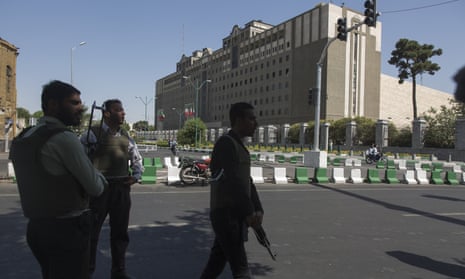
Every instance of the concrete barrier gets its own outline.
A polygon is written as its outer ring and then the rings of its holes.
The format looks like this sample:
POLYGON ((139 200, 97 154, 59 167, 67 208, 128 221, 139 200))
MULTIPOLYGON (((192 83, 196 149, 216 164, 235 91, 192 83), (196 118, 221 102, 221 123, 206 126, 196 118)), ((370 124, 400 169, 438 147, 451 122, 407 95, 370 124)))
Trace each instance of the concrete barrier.
POLYGON ((274 183, 279 184, 287 184, 288 182, 288 180, 286 176, 286 168, 279 167, 275 167, 274 170, 274 183))
POLYGON ((363 183, 363 178, 361 176, 361 169, 355 168, 357 169, 351 169, 349 180, 349 182, 356 184, 363 183))
POLYGON ((263 172, 263 168, 261 167, 251 167, 251 176, 254 184, 260 184, 264 183, 263 172))
POLYGON ((415 178, 415 171, 413 170, 407 170, 404 175, 404 182, 408 184, 418 184, 418 182, 415 178))
POLYGON ((167 180, 167 184, 170 185, 177 182, 180 182, 180 178, 179 176, 180 172, 180 168, 179 168, 176 166, 168 166, 167 180))
MULTIPOLYGON (((332 179, 334 183, 344 183, 346 182, 346 178, 344 176, 344 168, 333 168, 333 174, 332 179)), ((347 163, 347 160, 346 161, 347 163)))

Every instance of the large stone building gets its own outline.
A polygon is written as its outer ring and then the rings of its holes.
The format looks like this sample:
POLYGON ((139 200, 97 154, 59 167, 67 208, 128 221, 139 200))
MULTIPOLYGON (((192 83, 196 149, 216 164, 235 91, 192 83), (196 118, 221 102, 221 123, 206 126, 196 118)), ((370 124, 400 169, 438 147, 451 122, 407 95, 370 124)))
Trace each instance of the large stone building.
MULTIPOLYGON (((156 84, 156 100, 155 109, 157 130, 171 130, 178 129, 180 123, 188 117, 198 115, 210 128, 225 127, 229 125, 228 113, 230 104, 240 101, 245 101, 254 104, 260 125, 280 125, 307 122, 314 119, 315 112, 314 107, 308 103, 308 89, 316 86, 317 64, 328 41, 337 36, 337 19, 346 16, 348 28, 364 21, 364 15, 349 8, 323 3, 304 13, 275 26, 256 20, 251 21, 243 27, 234 26, 229 36, 223 39, 223 47, 217 50, 205 49, 193 52, 192 56, 183 56, 177 64, 176 71, 158 80, 156 84)), ((401 106, 392 104, 401 93, 406 95, 407 85, 397 85, 397 79, 381 75, 381 35, 382 25, 379 21, 375 27, 368 27, 364 24, 348 34, 347 41, 336 40, 329 45, 322 67, 321 92, 321 119, 329 120, 350 117, 362 116, 374 119, 390 119, 399 125, 409 124, 407 117, 412 117, 411 105, 401 106)), ((426 111, 429 107, 423 110, 422 104, 438 105, 447 103, 448 94, 436 91, 434 104, 425 93, 423 98, 419 99, 419 112, 426 111)), ((429 90, 422 88, 419 94, 429 90)))
POLYGON ((10 129, 0 129, 0 140, 5 141, 6 137, 5 135, 8 135, 8 139, 12 139, 16 132, 16 114, 16 102, 17 98, 16 81, 16 61, 19 54, 18 48, 12 44, 0 38, 0 123, 5 123, 5 127, 10 129))

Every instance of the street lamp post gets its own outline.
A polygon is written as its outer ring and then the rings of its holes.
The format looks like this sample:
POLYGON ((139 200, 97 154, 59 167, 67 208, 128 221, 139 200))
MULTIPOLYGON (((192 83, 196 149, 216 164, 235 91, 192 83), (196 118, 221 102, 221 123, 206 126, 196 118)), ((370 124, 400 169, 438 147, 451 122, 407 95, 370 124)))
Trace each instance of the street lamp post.
POLYGON ((179 117, 178 130, 182 129, 181 128, 181 122, 182 112, 179 111, 174 107, 171 109, 177 113, 179 117))
MULTIPOLYGON (((189 80, 190 84, 194 87, 195 91, 195 103, 194 101, 195 117, 197 122, 198 114, 198 99, 199 91, 202 87, 208 83, 211 83, 211 80, 208 79, 199 84, 199 82, 197 78, 195 81, 195 85, 192 81, 190 77, 191 76, 183 76, 183 79, 188 80, 189 80)), ((198 127, 196 121, 195 125, 195 147, 197 148, 198 127)))
POLYGON ((147 99, 147 96, 145 96, 145 100, 141 98, 143 97, 137 96, 135 96, 135 98, 137 98, 141 100, 145 107, 145 120, 147 123, 148 125, 147 114, 147 106, 153 99, 154 98, 147 99))
POLYGON ((70 81, 72 85, 73 83, 73 53, 75 49, 79 46, 82 46, 86 44, 86 43, 87 42, 83 41, 81 42, 80 42, 78 46, 75 46, 70 49, 70 81))

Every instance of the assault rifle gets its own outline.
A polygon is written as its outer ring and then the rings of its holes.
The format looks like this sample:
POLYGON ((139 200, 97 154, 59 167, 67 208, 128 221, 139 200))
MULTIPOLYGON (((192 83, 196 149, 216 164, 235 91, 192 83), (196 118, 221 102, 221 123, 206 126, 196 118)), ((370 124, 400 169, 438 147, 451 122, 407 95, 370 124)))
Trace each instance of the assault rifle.
POLYGON ((257 228, 253 228, 253 230, 258 241, 261 245, 265 247, 273 260, 276 261, 276 253, 274 253, 271 249, 271 245, 262 226, 261 225, 257 228))
POLYGON ((103 105, 102 106, 98 106, 96 105, 96 101, 94 101, 91 108, 91 112, 89 120, 87 133, 86 142, 87 155, 90 157, 92 152, 92 148, 96 146, 100 140, 101 132, 101 128, 103 124, 103 114, 105 109, 103 105), (93 143, 90 143, 90 131, 91 131, 94 112, 96 109, 101 110, 102 114, 101 121, 100 119, 100 124, 99 135, 95 135, 96 137, 97 142, 93 143))

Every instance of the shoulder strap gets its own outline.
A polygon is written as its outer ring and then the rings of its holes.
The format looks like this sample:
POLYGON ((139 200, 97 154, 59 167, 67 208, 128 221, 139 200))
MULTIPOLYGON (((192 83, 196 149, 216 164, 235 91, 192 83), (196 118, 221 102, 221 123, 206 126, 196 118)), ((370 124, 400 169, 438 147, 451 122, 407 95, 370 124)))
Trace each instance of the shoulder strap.
MULTIPOLYGON (((217 182, 221 180, 224 176, 224 169, 220 169, 217 173, 213 173, 211 179, 210 177, 210 182, 217 182)), ((221 137, 229 138, 229 140, 233 143, 234 147, 234 150, 236 154, 238 149, 238 144, 234 138, 227 134, 225 134, 221 137)))
POLYGON ((234 146, 236 154, 238 149, 238 144, 236 140, 234 138, 227 134, 223 135, 228 138, 232 141, 232 142, 234 146))
MULTIPOLYGON (((31 137, 35 134, 37 135, 39 140, 37 143, 37 152, 40 152, 42 146, 53 136, 61 132, 67 131, 71 131, 67 128, 52 128, 45 126, 37 128, 37 129, 31 137)), ((13 154, 16 152, 16 144, 20 143, 21 142, 25 142, 29 145, 28 141, 29 137, 25 138, 23 137, 26 132, 32 128, 33 127, 29 127, 24 130, 16 137, 13 140, 12 145, 9 156, 10 160, 13 154)))

